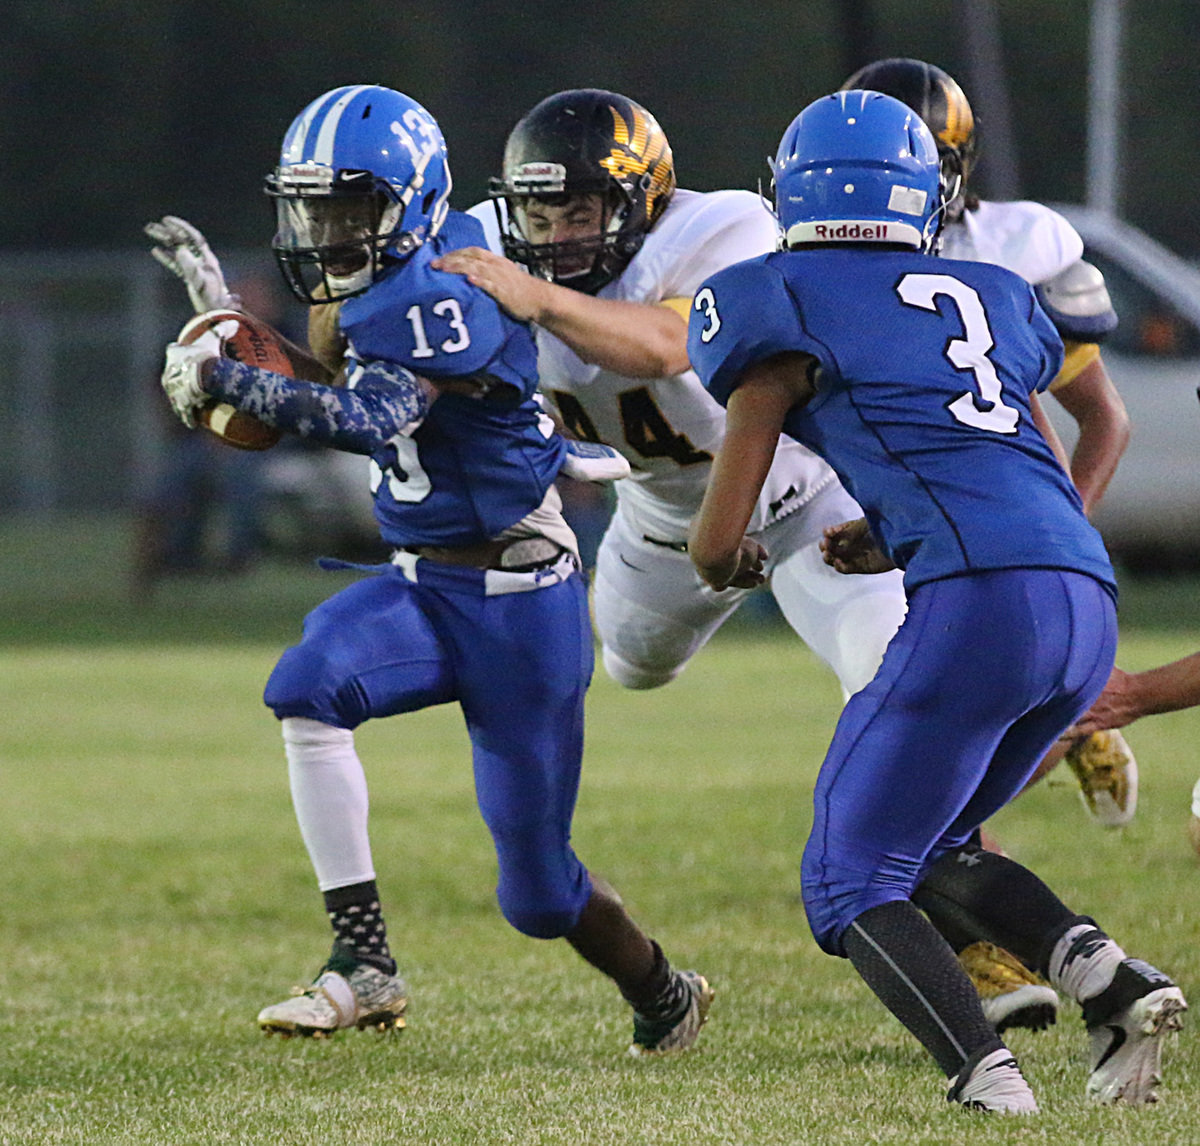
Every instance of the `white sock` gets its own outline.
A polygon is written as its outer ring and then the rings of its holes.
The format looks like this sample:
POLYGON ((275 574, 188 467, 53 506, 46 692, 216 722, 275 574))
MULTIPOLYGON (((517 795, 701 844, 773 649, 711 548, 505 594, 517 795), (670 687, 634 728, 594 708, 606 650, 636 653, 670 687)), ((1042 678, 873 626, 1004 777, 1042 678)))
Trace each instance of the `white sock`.
POLYGON ((1125 952, 1114 942, 1092 925, 1080 924, 1071 928, 1057 941, 1049 961, 1049 980, 1057 990, 1080 1003, 1103 992, 1111 983, 1117 967, 1125 958, 1125 952))
POLYGON ((1198 780, 1195 785, 1192 792, 1191 809, 1193 815, 1200 818, 1200 780, 1198 780))
POLYGON ((322 891, 367 881, 375 878, 368 835, 368 794, 365 776, 354 746, 353 732, 306 718, 290 717, 281 721, 295 815, 322 891))

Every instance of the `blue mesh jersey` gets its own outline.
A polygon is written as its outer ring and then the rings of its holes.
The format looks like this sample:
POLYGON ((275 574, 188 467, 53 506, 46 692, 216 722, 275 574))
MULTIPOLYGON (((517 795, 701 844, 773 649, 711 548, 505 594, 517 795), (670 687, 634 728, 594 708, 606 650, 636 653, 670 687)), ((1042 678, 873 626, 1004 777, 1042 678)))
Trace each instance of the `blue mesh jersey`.
POLYGON ((443 392, 412 437, 398 435, 371 459, 376 514, 384 541, 395 546, 468 544, 494 537, 539 507, 561 464, 565 443, 550 431, 534 400, 537 381, 536 347, 529 327, 508 317, 489 296, 462 276, 434 270, 429 263, 445 251, 468 245, 486 245, 482 228, 474 218, 451 211, 438 236, 398 264, 364 293, 344 301, 338 321, 349 342, 348 375, 353 378, 356 363, 388 362, 436 380, 478 377, 492 386, 487 399, 443 392))
POLYGON ((998 266, 937 258, 916 252, 855 248, 819 248, 770 254, 730 267, 707 280, 695 297, 689 332, 689 356, 709 391, 724 405, 749 365, 780 352, 801 351, 817 359, 814 399, 788 413, 785 431, 828 460, 870 521, 873 533, 905 575, 906 586, 975 571, 1025 567, 1079 570, 1112 586, 1113 574, 1101 537, 1086 519, 1077 492, 1031 419, 1029 393, 1047 388, 1062 364, 1062 343, 1025 280, 998 266))

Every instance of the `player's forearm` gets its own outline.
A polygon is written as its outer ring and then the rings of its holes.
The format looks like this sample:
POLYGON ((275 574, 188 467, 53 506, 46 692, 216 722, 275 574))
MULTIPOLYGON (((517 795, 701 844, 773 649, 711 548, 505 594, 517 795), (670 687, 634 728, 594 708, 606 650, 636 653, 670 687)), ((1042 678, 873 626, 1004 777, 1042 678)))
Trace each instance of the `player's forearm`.
POLYGON ((1127 436, 1110 427, 1098 427, 1094 434, 1082 430, 1071 460, 1070 472, 1073 482, 1080 494, 1085 512, 1090 516, 1101 500, 1116 470, 1127 436))
POLYGON ((665 306, 597 298, 547 283, 545 295, 534 321, 564 342, 584 361, 610 371, 630 377, 655 378, 672 376, 688 369, 686 321, 677 312, 665 306))
POLYGON ((330 447, 358 454, 372 455, 398 434, 410 434, 421 424, 431 404, 430 390, 415 375, 398 368, 367 368, 351 389, 300 381, 226 358, 215 358, 206 363, 202 375, 205 391, 267 424, 330 447))
POLYGON ((720 588, 728 584, 737 569, 742 541, 774 458, 786 406, 748 385, 732 394, 729 402, 725 441, 714 460, 701 507, 694 520, 689 534, 689 553, 701 577, 710 585, 720 588))
POLYGON ((723 450, 715 461, 703 502, 689 529, 688 552, 701 578, 710 586, 720 589, 728 585, 737 572, 742 541, 757 499, 757 491, 742 484, 741 476, 733 472, 738 468, 730 463, 720 468, 723 450))
POLYGON ((1127 682, 1132 696, 1132 708, 1136 710, 1137 717, 1186 709, 1200 704, 1200 651, 1161 667, 1129 675, 1127 682))

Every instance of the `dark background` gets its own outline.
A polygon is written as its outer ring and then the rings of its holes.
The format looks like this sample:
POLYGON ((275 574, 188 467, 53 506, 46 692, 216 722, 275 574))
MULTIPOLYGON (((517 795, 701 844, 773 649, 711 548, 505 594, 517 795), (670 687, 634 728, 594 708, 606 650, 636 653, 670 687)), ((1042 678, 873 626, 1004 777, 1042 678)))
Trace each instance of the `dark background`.
MULTIPOLYGON (((1016 163, 1004 188, 1045 202, 1084 200, 1089 2, 1010 0, 782 0, 619 3, 315 0, 110 0, 100 3, 6 0, 0 9, 4 64, 0 76, 0 250, 142 247, 141 223, 167 212, 182 214, 202 227, 218 249, 267 243, 272 225, 261 186, 289 121, 317 94, 344 83, 375 82, 401 89, 426 105, 440 121, 449 144, 459 208, 481 199, 509 128, 535 101, 563 87, 598 86, 619 90, 650 107, 673 143, 681 184, 699 189, 755 186, 786 123, 810 100, 833 89, 860 63, 885 55, 914 55, 940 64, 961 80, 983 126, 982 190, 997 182, 986 163, 989 113, 969 32, 996 24, 993 61, 1006 83, 1016 163)), ((1200 256, 1197 215, 1200 25, 1195 0, 1125 0, 1122 215, 1185 255, 1200 256)))

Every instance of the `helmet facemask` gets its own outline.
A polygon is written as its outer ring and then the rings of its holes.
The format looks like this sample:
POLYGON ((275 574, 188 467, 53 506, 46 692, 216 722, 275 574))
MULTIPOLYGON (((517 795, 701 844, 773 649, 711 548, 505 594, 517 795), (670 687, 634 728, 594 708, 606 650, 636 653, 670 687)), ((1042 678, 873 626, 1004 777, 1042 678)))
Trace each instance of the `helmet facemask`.
POLYGON ((594 294, 622 273, 668 205, 675 188, 674 162, 665 135, 649 112, 625 96, 598 89, 575 89, 557 93, 538 104, 518 122, 506 142, 502 176, 492 180, 488 192, 495 202, 506 255, 539 276, 584 293, 594 294), (537 206, 561 215, 586 197, 602 206, 591 229, 565 229, 563 240, 553 241, 553 230, 537 227, 537 206), (507 213, 499 205, 500 198, 506 201, 507 213))
POLYGON ((375 85, 352 85, 329 91, 312 102, 293 122, 284 139, 279 164, 266 179, 265 192, 276 201, 277 228, 271 247, 292 293, 308 304, 336 301, 362 293, 394 264, 437 235, 447 216, 451 182, 444 141, 436 122, 425 109, 402 93, 375 85))
POLYGON ((329 178, 296 177, 283 168, 268 182, 268 192, 276 201, 277 229, 271 245, 289 286, 300 299, 314 305, 362 294, 381 272, 386 252, 404 256, 418 245, 412 236, 398 232, 406 206, 396 198, 393 189, 367 172, 340 172, 329 178))
POLYGON ((595 293, 619 274, 641 246, 643 236, 631 234, 628 227, 635 205, 624 189, 614 183, 601 191, 506 195, 507 221, 501 213, 502 240, 506 257, 527 267, 537 276, 583 293, 595 293), (551 234, 565 221, 570 228, 573 219, 579 220, 573 229, 583 232, 575 237, 557 240, 544 239, 542 235, 551 234))

